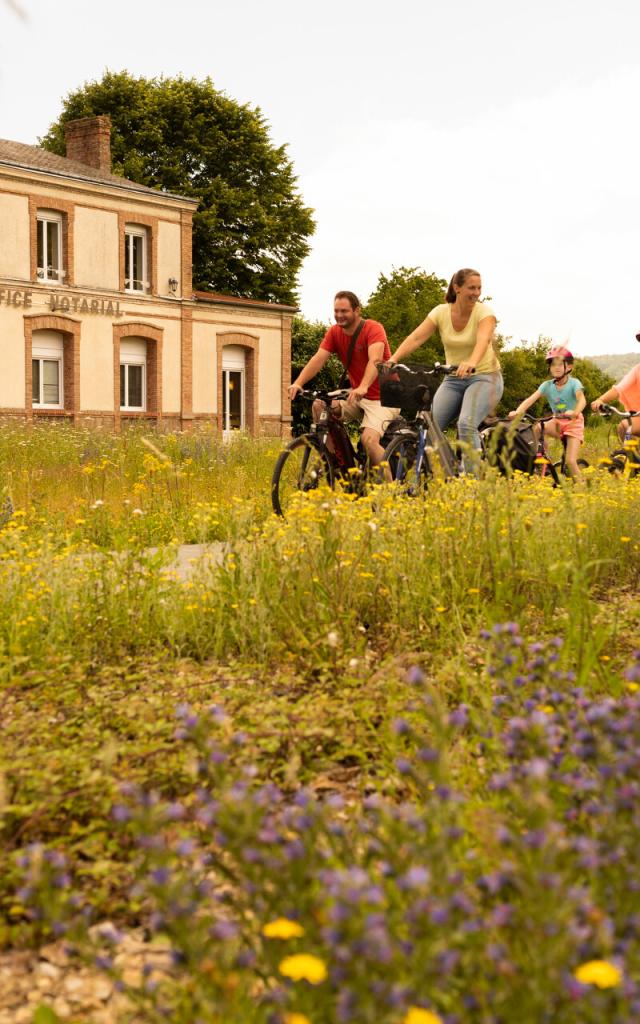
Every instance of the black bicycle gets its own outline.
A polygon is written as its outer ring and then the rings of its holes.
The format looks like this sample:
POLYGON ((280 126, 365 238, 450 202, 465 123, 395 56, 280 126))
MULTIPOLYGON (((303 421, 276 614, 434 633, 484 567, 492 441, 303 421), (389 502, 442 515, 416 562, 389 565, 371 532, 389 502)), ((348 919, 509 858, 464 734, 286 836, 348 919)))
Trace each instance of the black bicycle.
POLYGON ((271 488, 272 505, 275 513, 284 517, 294 495, 315 490, 324 485, 333 489, 338 480, 347 492, 362 495, 367 490, 370 478, 368 457, 360 440, 355 448, 345 424, 335 416, 331 408, 334 401, 348 399, 350 388, 331 391, 302 389, 298 395, 308 401, 321 401, 324 407, 309 432, 294 439, 279 455, 273 474, 271 488))
POLYGON ((437 363, 430 367, 422 364, 391 363, 378 363, 382 405, 402 408, 404 420, 398 423, 385 450, 384 460, 387 464, 392 481, 401 487, 406 494, 414 496, 424 491, 433 476, 450 479, 460 475, 461 465, 459 458, 441 429, 434 420, 431 412, 434 393, 443 377, 456 371, 457 367, 437 363))

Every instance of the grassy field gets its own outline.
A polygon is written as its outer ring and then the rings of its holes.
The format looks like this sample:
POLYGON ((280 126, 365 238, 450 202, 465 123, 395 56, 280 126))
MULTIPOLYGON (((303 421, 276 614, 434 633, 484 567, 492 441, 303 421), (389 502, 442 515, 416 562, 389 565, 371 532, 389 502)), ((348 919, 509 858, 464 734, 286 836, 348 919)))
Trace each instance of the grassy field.
MULTIPOLYGON (((145 979, 137 992, 142 1020, 273 1024, 517 1022, 630 1022, 640 1017, 640 868, 636 864, 640 815, 640 663, 637 648, 640 487, 599 472, 553 491, 543 480, 489 478, 434 485, 426 499, 400 500, 385 486, 366 499, 317 491, 305 496, 285 523, 270 513, 269 484, 278 444, 243 440, 224 446, 207 434, 154 436, 150 447, 136 432, 116 437, 58 428, 4 426, 0 432, 0 477, 17 511, 0 532, 0 684, 2 688, 0 939, 17 945, 64 933, 113 973, 110 957, 84 931, 89 919, 147 926, 150 935, 171 943, 175 964, 169 976, 145 979), (180 582, 170 570, 175 544, 228 541, 224 563, 180 582)), ((607 449, 606 427, 589 430, 585 454, 592 462, 607 449)))

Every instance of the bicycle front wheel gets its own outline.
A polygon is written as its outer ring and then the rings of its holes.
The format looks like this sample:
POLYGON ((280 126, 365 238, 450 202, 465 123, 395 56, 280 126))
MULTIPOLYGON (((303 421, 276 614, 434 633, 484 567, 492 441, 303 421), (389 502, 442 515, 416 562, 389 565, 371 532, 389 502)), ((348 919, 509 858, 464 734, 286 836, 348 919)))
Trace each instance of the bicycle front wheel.
POLYGON ((391 480, 399 486, 406 495, 416 496, 425 490, 431 473, 426 453, 422 455, 421 464, 418 468, 418 439, 416 435, 396 435, 385 450, 384 461, 388 464, 391 480))
POLYGON ((635 454, 623 448, 613 451, 606 460, 601 460, 601 466, 608 469, 613 474, 630 478, 636 478, 640 473, 640 460, 635 454))
POLYGON ((276 514, 284 517, 295 494, 312 491, 324 484, 333 489, 334 483, 333 469, 327 454, 320 446, 314 436, 304 435, 293 440, 279 456, 272 476, 271 495, 273 509, 276 514))

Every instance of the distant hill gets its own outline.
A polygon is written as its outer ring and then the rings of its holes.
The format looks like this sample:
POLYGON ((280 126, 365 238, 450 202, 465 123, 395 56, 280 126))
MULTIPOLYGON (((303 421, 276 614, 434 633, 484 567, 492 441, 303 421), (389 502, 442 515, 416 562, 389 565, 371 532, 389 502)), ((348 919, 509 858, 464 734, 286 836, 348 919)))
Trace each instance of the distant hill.
POLYGON ((640 361, 640 345, 637 351, 631 353, 594 356, 588 358, 599 367, 604 372, 613 377, 616 381, 621 379, 625 374, 629 370, 640 361))

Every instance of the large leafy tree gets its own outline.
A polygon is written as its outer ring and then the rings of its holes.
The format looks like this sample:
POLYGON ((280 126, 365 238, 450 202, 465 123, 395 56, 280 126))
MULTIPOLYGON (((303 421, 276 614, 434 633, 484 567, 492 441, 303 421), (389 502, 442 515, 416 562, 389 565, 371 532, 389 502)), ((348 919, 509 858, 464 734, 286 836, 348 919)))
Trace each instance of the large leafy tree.
POLYGON ((194 219, 193 244, 194 288, 292 304, 296 301, 296 277, 309 248, 307 240, 315 229, 311 210, 303 204, 286 146, 275 147, 270 140, 268 127, 260 109, 241 104, 215 89, 211 80, 133 77, 127 72, 106 72, 101 81, 91 82, 65 97, 62 114, 40 143, 60 156, 65 154, 64 127, 69 120, 94 115, 109 114, 112 124, 112 171, 144 185, 168 190, 201 201, 194 219))
MULTIPOLYGON (((389 276, 381 273, 375 290, 368 300, 363 310, 364 315, 380 322, 385 328, 392 350, 396 349, 403 339, 417 327, 432 309, 443 302, 448 282, 418 268, 395 267, 389 276)), ((411 357, 412 361, 432 362, 443 359, 443 350, 437 331, 425 345, 418 349, 411 357)))

